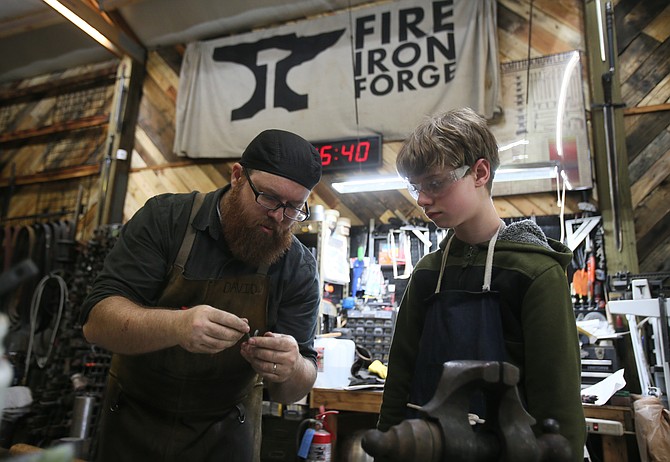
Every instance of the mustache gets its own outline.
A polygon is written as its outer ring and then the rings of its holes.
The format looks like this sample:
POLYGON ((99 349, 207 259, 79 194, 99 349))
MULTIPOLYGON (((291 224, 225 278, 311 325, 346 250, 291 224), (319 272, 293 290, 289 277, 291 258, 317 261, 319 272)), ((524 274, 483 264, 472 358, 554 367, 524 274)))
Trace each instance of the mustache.
POLYGON ((275 232, 280 232, 280 227, 274 220, 268 219, 261 219, 263 220, 258 220, 256 224, 270 229, 274 231, 275 232))

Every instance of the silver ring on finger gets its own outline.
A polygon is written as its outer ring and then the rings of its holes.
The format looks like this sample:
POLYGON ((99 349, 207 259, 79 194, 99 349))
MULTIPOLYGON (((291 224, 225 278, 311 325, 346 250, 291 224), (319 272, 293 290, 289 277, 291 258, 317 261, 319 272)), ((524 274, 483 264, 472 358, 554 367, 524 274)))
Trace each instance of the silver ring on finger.
POLYGON ((273 367, 272 372, 273 374, 277 374, 277 363, 273 363, 273 367))

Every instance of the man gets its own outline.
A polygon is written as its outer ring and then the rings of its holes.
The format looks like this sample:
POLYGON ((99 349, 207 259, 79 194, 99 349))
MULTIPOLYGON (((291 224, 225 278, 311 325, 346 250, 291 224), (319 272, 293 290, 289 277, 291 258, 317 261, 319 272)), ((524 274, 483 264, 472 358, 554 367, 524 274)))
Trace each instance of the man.
MULTIPOLYGON (((497 144, 485 121, 470 109, 459 109, 439 115, 422 123, 405 142, 397 157, 396 166, 400 175, 409 181, 409 190, 428 218, 440 228, 452 230, 436 251, 426 256, 416 265, 400 306, 389 361, 378 428, 383 432, 408 417, 408 404, 425 405, 435 394, 445 361, 454 360, 508 361, 521 370, 520 397, 527 410, 538 421, 533 430, 539 435, 542 422, 549 418, 558 420, 562 434, 569 440, 574 461, 582 461, 585 438, 585 425, 580 393, 580 358, 577 332, 565 269, 571 260, 571 251, 559 242, 547 238, 539 227, 529 219, 505 226, 498 216, 491 197, 493 178, 499 163, 497 144)), ((484 401, 473 399, 471 410, 485 418, 484 401)))
POLYGON ((152 198, 127 222, 83 306, 82 323, 86 340, 114 352, 99 433, 98 461, 247 461, 259 459, 261 396, 264 384, 272 400, 285 403, 296 402, 310 391, 316 377, 316 353, 313 347, 320 294, 316 263, 310 252, 291 233, 292 224, 309 217, 308 196, 321 177, 321 160, 314 147, 298 135, 277 129, 261 132, 249 145, 232 169, 231 184, 208 194, 165 194, 152 198))

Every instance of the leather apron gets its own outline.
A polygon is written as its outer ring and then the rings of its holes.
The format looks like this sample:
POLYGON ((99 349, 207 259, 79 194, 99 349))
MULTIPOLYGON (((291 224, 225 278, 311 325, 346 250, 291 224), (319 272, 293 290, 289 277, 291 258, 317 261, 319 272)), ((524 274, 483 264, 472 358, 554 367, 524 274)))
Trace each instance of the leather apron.
MULTIPOLYGON (((101 461, 259 461, 261 435, 262 383, 250 365, 240 354, 240 343, 217 354, 193 354, 178 346, 142 355, 113 355, 105 401, 96 458, 101 461)), ((215 280, 193 280, 184 278, 183 270, 195 238, 195 229, 189 225, 177 257, 169 275, 169 281, 160 298, 157 306, 178 309, 206 303, 249 320, 251 331, 265 332, 267 328, 268 281, 267 266, 258 270, 256 274, 215 280)), ((202 202, 202 195, 198 195, 193 205, 189 223, 193 220, 202 202)))
MULTIPOLYGON (((504 224, 503 222, 490 241, 488 247, 482 292, 474 292, 462 290, 448 290, 440 291, 441 284, 453 235, 449 240, 444 251, 439 276, 434 294, 427 299, 428 307, 419 346, 415 370, 410 390, 410 403, 422 406, 432 399, 442 375, 444 363, 453 360, 471 360, 504 361, 506 356, 500 310, 499 293, 490 290, 494 248, 498 235, 504 224)), ((484 403, 481 396, 474 392, 470 411, 485 417, 484 403)), ((409 417, 415 417, 416 413, 409 409, 409 417)))

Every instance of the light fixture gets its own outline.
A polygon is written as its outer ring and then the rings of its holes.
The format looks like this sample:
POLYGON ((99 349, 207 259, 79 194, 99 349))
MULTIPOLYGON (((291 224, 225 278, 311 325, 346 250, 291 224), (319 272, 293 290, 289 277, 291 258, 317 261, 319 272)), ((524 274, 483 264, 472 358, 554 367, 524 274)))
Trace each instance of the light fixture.
POLYGON ((494 183, 499 182, 524 181, 532 180, 553 179, 557 179, 559 174, 559 165, 555 162, 549 162, 545 163, 533 163, 514 165, 508 165, 500 166, 496 171, 494 179, 494 183))
POLYGON ((568 64, 566 65, 561 84, 558 101, 556 115, 556 133, 555 137, 556 143, 557 155, 562 158, 564 153, 563 150, 563 120, 568 93, 568 89, 572 76, 573 71, 579 62, 579 52, 575 51, 570 58, 568 64))
POLYGON ((126 35, 120 30, 105 22, 101 16, 97 14, 90 8, 79 0, 42 0, 47 4, 83 31, 97 42, 115 55, 120 58, 126 55, 143 64, 146 56, 146 50, 139 44, 126 35))
MULTIPOLYGON (((549 162, 521 164, 517 165, 506 165, 500 166, 496 172, 494 179, 494 183, 551 179, 558 179, 562 171, 558 163, 554 161, 549 162)), ((407 187, 407 182, 395 174, 386 176, 367 177, 358 179, 332 183, 333 189, 342 194, 404 189, 407 187)))
POLYGON ((331 183, 333 188, 340 193, 344 194, 349 193, 366 192, 405 189, 407 185, 406 181, 396 175, 390 176, 377 176, 348 181, 331 183))
POLYGON ((498 151, 501 152, 511 149, 518 146, 524 145, 528 145, 529 141, 526 139, 521 139, 507 144, 499 147, 498 151))

